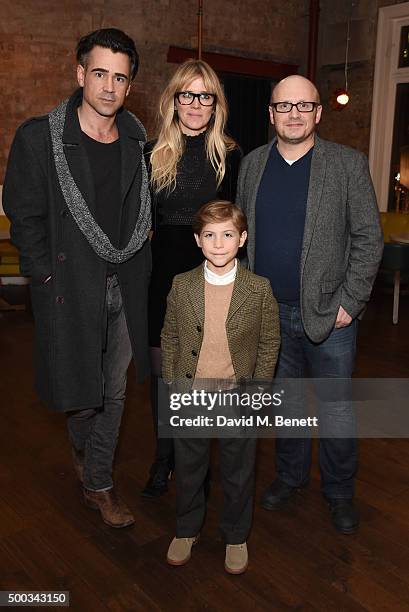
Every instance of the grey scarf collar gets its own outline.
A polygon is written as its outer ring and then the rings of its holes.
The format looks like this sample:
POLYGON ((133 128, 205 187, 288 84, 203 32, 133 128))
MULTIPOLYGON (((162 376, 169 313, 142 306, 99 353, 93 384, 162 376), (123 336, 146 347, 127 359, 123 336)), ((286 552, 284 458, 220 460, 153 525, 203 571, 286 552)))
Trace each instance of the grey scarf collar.
MULTIPOLYGON (((146 240, 151 226, 151 209, 148 174, 143 153, 144 141, 139 141, 142 151, 141 165, 142 172, 140 212, 132 235, 127 246, 121 250, 116 249, 93 217, 87 205, 71 174, 63 149, 63 134, 68 100, 64 100, 59 106, 49 113, 49 122, 55 163, 60 186, 66 203, 79 228, 95 252, 102 258, 111 263, 121 263, 131 258, 142 246, 146 240)), ((129 113, 141 127, 143 126, 135 116, 129 113)))

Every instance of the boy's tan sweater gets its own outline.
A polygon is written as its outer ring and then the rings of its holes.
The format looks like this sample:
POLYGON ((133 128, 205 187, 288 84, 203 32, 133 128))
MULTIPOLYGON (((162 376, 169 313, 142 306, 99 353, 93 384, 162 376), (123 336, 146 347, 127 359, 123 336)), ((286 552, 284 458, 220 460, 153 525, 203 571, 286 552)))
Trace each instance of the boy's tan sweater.
POLYGON ((215 378, 225 380, 235 380, 235 374, 229 349, 226 328, 226 322, 231 300, 234 282, 224 285, 213 285, 205 280, 205 309, 204 334, 196 371, 195 379, 202 379, 215 378))

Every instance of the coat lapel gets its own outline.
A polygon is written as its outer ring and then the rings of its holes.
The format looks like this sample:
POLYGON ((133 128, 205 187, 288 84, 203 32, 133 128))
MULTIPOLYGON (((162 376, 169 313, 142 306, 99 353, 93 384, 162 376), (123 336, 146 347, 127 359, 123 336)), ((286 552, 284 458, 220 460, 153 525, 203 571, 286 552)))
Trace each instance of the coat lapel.
POLYGON ((189 274, 189 284, 187 288, 188 295, 195 313, 199 322, 202 327, 204 326, 205 310, 205 285, 203 263, 202 265, 194 269, 191 276, 189 274))
POLYGON ((226 323, 227 324, 237 311, 247 299, 251 291, 246 281, 248 277, 248 271, 244 268, 238 263, 237 273, 233 289, 232 296, 228 313, 226 323))
POLYGON ((139 141, 141 137, 134 120, 124 109, 118 115, 117 120, 120 139, 121 157, 121 204, 123 204, 133 181, 136 173, 141 163, 142 151, 139 141))
POLYGON ((120 204, 121 218, 121 246, 128 244, 134 230, 138 217, 141 205, 140 196, 140 183, 137 179, 137 173, 139 172, 142 159, 142 150, 140 142, 145 140, 145 136, 140 129, 134 118, 127 110, 123 109, 117 114, 117 122, 120 140, 121 160, 121 200, 120 204))
POLYGON ((82 98, 82 91, 77 91, 70 99, 68 104, 63 134, 63 141, 64 151, 71 174, 89 209, 95 218, 96 207, 95 200, 95 189, 90 166, 84 146, 82 144, 81 131, 78 117, 77 110, 82 98))
MULTIPOLYGON (((205 317, 205 285, 203 264, 193 270, 191 275, 189 275, 187 289, 188 296, 199 323, 203 328, 205 317)), ((251 283, 249 283, 249 271, 238 263, 237 275, 235 280, 229 309, 226 321, 226 325, 241 306, 245 303, 253 288, 251 283)))
POLYGON ((311 163, 310 177, 307 202, 305 223, 301 259, 301 271, 303 269, 307 256, 319 210, 325 177, 326 169, 326 159, 324 154, 322 141, 316 136, 314 148, 311 163))
POLYGON ((260 151, 257 161, 252 166, 255 170, 252 180, 248 190, 250 197, 249 204, 246 210, 248 225, 248 230, 249 234, 247 244, 247 254, 248 256, 250 269, 254 270, 255 258, 256 206, 258 193, 260 184, 270 153, 272 147, 277 141, 274 139, 260 151))

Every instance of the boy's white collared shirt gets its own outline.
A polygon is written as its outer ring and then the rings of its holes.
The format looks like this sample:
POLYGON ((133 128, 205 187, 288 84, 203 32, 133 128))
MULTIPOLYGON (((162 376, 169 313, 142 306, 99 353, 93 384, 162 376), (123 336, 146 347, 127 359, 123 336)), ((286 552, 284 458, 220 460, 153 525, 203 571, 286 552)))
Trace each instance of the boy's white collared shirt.
POLYGON ((237 257, 235 260, 234 267, 228 272, 222 275, 218 275, 210 270, 207 265, 207 261, 205 261, 204 268, 204 273, 205 281, 213 285, 227 285, 234 282, 237 272, 237 268, 238 264, 237 257))

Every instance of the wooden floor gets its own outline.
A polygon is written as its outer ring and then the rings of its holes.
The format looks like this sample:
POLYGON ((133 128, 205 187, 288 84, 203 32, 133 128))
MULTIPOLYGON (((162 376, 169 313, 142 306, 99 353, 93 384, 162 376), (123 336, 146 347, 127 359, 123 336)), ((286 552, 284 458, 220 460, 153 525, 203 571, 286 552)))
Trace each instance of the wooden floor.
MULTIPOLYGON (((3 313, 0 319, 0 420, 0 590, 69 590, 71 598, 71 609, 86 612, 134 610, 281 611, 409 611, 409 440, 361 440, 357 495, 362 523, 358 534, 351 536, 338 535, 330 524, 328 511, 319 491, 319 477, 315 458, 311 486, 290 502, 286 510, 270 513, 259 508, 258 501, 263 489, 273 479, 273 441, 263 440, 259 446, 256 506, 252 533, 249 543, 250 567, 244 576, 229 576, 223 571, 224 547, 217 530, 217 517, 221 502, 221 489, 215 475, 207 519, 201 538, 188 565, 180 568, 170 568, 165 561, 166 550, 174 530, 174 482, 169 494, 156 503, 141 499, 140 492, 146 479, 152 455, 152 431, 147 386, 137 387, 130 376, 127 402, 116 466, 116 483, 136 516, 136 527, 126 530, 114 530, 103 524, 98 514, 83 506, 78 484, 73 473, 63 417, 49 412, 41 406, 32 390, 31 348, 32 320, 26 312, 3 313)), ((392 297, 376 292, 360 330, 356 375, 360 377, 407 377, 409 372, 409 295, 401 298, 401 318, 398 326, 392 326, 392 297)), ((217 453, 214 470, 217 476, 217 453)))

